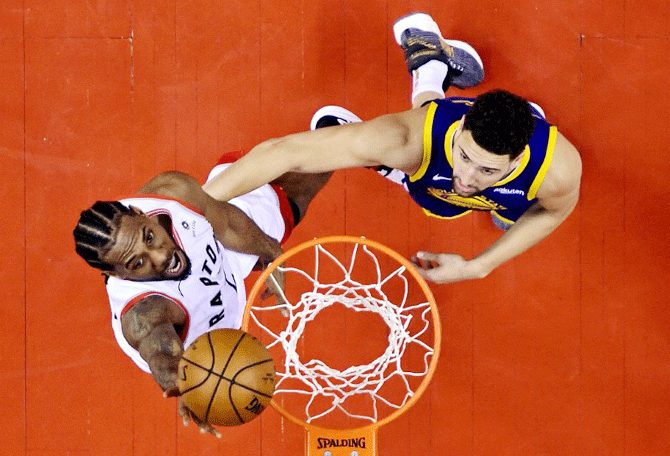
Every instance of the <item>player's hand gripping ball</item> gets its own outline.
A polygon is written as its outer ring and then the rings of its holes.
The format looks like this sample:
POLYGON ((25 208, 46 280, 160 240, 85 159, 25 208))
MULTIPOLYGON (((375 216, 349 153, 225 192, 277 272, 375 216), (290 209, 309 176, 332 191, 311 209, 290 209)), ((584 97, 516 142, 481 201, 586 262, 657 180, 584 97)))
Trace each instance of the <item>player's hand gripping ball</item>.
POLYGON ((179 363, 177 384, 184 404, 201 420, 215 425, 232 426, 249 422, 259 415, 271 401, 275 385, 275 368, 273 360, 267 348, 256 338, 242 330, 226 329, 218 329, 202 334, 185 350, 179 363))

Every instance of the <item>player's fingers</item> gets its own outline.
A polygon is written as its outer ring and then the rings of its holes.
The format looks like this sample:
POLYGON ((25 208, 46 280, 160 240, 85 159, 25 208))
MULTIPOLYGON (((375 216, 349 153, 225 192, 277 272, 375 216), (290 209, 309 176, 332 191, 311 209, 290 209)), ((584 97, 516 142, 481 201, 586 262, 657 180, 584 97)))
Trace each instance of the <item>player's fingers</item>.
POLYGON ((266 287, 263 292, 262 291, 260 298, 262 299, 260 300, 265 300, 272 296, 274 294, 270 291, 269 287, 266 287))
POLYGON ((410 260, 413 264, 417 266, 417 269, 423 269, 425 270, 434 268, 440 265, 436 260, 430 260, 419 257, 418 254, 410 258, 410 260))
POLYGON ((432 262, 436 262, 438 261, 438 257, 439 255, 434 253, 422 251, 418 251, 420 252, 417 252, 416 257, 422 260, 432 262))
POLYGON ((182 419, 184 426, 188 426, 192 420, 196 424, 200 423, 198 417, 186 406, 180 396, 178 403, 178 412, 182 419))
POLYGON ((218 438, 221 438, 221 433, 212 426, 206 423, 200 428, 202 433, 207 432, 213 435, 218 438))
POLYGON ((175 387, 169 388, 163 392, 164 399, 165 398, 173 397, 177 397, 181 394, 178 387, 176 385, 175 387))
POLYGON ((217 437, 217 438, 221 438, 221 433, 216 429, 209 423, 201 420, 191 413, 191 417, 193 421, 197 424, 200 429, 200 433, 209 433, 217 437))
POLYGON ((408 260, 415 266, 415 270, 421 274, 425 268, 425 264, 422 260, 415 256, 413 256, 408 260))
POLYGON ((440 265, 439 260, 439 254, 431 253, 429 252, 419 251, 416 256, 422 263, 424 268, 429 269, 435 268, 440 265))
POLYGON ((188 426, 190 422, 190 411, 182 404, 180 404, 178 408, 178 412, 182 420, 184 426, 188 426))
POLYGON ((440 277, 439 273, 436 272, 436 269, 432 268, 428 268, 430 269, 417 269, 417 271, 426 281, 438 284, 444 283, 440 277))

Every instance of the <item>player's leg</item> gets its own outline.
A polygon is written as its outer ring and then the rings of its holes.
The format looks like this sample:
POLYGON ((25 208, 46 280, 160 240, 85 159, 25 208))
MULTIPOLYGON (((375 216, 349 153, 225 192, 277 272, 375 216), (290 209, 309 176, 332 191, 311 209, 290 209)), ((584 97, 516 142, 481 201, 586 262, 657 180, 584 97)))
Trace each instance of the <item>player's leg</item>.
POLYGON ((438 26, 428 14, 416 11, 397 20, 393 28, 395 39, 404 51, 407 67, 413 78, 412 104, 415 109, 432 100, 444 98, 446 90, 452 85, 462 89, 478 85, 482 80, 484 76, 483 64, 475 49, 465 42, 453 40, 445 40, 442 36, 438 26))
POLYGON ((295 226, 304 217, 307 211, 309 204, 319 191, 326 185, 333 172, 329 172, 314 174, 307 174, 303 173, 289 172, 274 180, 271 184, 278 185, 283 189, 292 207, 294 222, 295 226))

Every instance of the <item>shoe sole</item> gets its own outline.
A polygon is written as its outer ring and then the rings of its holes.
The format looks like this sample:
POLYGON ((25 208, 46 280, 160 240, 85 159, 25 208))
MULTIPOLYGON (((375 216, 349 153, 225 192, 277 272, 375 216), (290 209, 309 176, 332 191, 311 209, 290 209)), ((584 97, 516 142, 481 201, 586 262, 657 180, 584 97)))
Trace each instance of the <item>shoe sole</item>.
POLYGON ((402 45, 402 32, 409 28, 416 28, 425 31, 435 33, 448 45, 462 50, 473 56, 480 66, 483 68, 483 63, 480 57, 474 48, 467 43, 455 40, 447 40, 442 37, 438 24, 426 13, 418 12, 416 13, 411 13, 398 19, 394 24, 393 29, 395 39, 398 45, 402 45))
POLYGON ((310 130, 315 130, 318 120, 325 116, 333 116, 344 119, 349 123, 362 122, 362 120, 354 114, 344 108, 336 106, 330 105, 329 106, 325 106, 316 111, 311 120, 310 125, 310 130))

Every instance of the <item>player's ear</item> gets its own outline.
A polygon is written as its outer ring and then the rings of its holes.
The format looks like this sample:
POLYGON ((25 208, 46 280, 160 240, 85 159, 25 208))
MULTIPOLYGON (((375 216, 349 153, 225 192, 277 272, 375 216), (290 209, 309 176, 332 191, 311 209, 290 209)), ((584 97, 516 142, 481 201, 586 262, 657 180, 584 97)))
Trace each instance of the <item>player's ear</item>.
POLYGON ((457 127, 455 132, 459 132, 463 130, 464 129, 465 119, 465 113, 461 118, 459 123, 458 127, 457 127))
POLYGON ((129 205, 129 208, 132 214, 133 213, 135 215, 140 215, 144 214, 142 210, 132 205, 129 205))
POLYGON ((526 153, 525 148, 523 152, 522 152, 516 157, 511 161, 512 168, 516 168, 521 162, 526 153))
POLYGON ((102 271, 102 275, 106 277, 105 278, 111 277, 115 277, 120 278, 119 274, 117 273, 113 270, 105 270, 107 271, 102 271))

